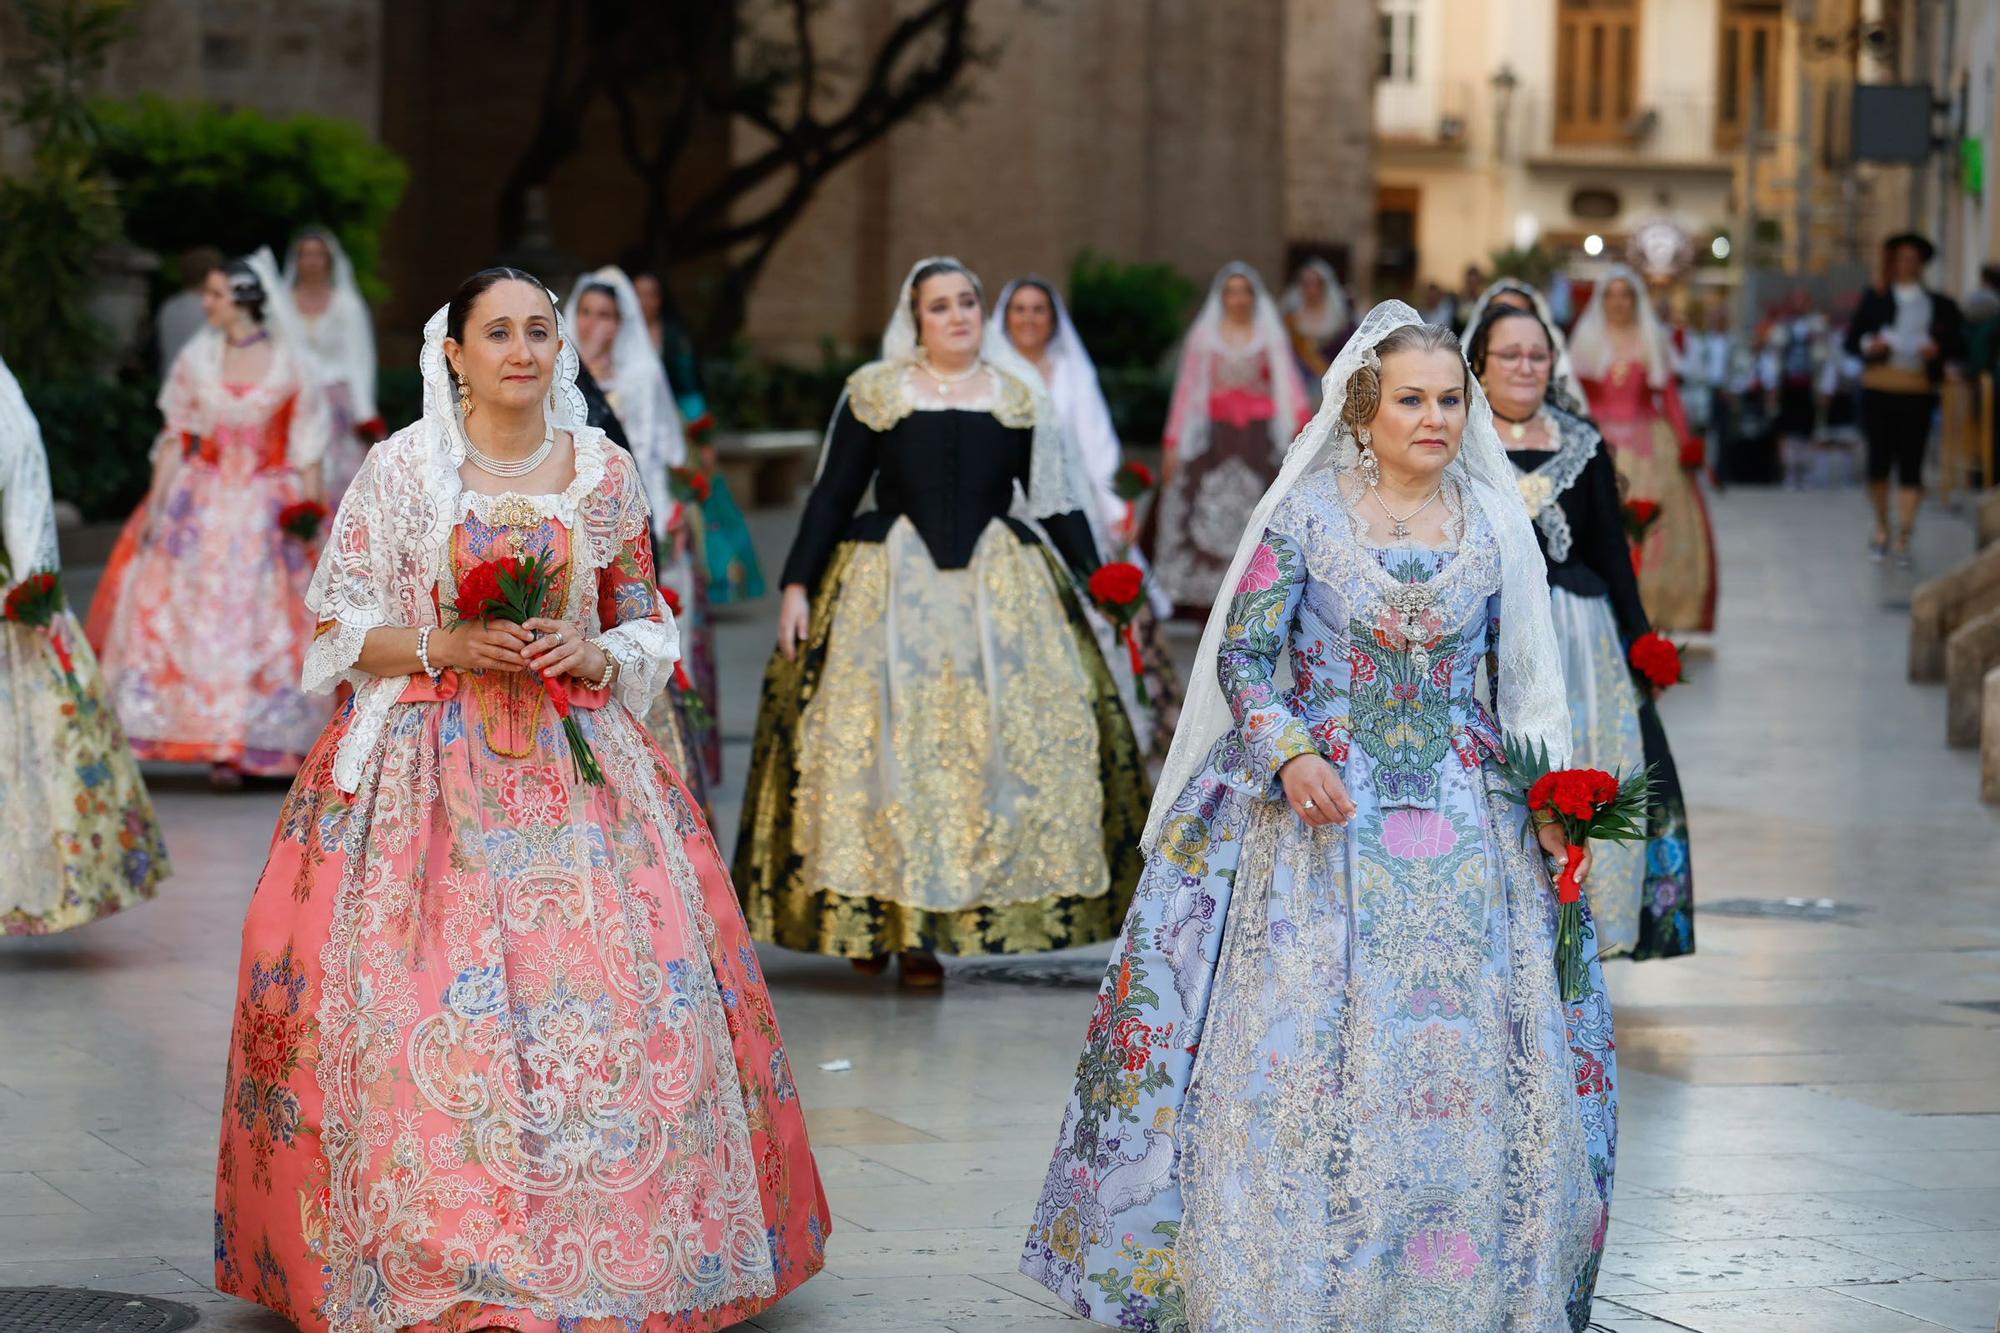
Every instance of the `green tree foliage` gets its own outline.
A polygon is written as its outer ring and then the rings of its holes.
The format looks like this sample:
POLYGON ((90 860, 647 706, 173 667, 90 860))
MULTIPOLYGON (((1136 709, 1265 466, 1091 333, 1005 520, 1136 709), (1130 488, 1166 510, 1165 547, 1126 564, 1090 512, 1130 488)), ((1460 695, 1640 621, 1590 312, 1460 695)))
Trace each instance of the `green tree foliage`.
POLYGON ((20 376, 31 378, 90 365, 103 346, 104 334, 88 310, 97 251, 118 237, 119 213, 108 183, 91 166, 99 131, 82 89, 126 29, 127 0, 14 0, 30 47, 19 76, 20 94, 4 104, 8 119, 31 137, 35 145, 33 169, 23 177, 0 180, 0 350, 20 376))
POLYGON ((1545 290, 1553 278, 1557 267, 1557 257, 1537 241, 1529 247, 1515 247, 1493 252, 1489 259, 1493 278, 1511 277, 1527 283, 1541 290, 1545 290))
POLYGON ((386 293, 378 277, 379 234, 402 196, 408 171, 397 155, 371 142, 360 126, 342 120, 308 115, 273 118, 251 110, 225 111, 207 103, 178 103, 146 94, 128 101, 101 100, 92 105, 101 128, 96 163, 117 182, 127 233, 135 243, 166 255, 206 243, 235 256, 267 244, 280 254, 294 232, 308 223, 326 226, 340 238, 366 294, 378 298, 386 293))
POLYGON ((1068 304, 1073 322, 1099 368, 1157 367, 1182 334, 1199 291, 1195 284, 1168 264, 1127 264, 1087 249, 1077 256, 1070 273, 1068 304))
POLYGON ((77 505, 87 521, 111 521, 124 519, 147 493, 151 472, 149 447, 162 427, 155 400, 159 387, 157 381, 107 382, 86 376, 73 375, 51 380, 24 380, 22 389, 41 428, 49 463, 53 494, 77 505))

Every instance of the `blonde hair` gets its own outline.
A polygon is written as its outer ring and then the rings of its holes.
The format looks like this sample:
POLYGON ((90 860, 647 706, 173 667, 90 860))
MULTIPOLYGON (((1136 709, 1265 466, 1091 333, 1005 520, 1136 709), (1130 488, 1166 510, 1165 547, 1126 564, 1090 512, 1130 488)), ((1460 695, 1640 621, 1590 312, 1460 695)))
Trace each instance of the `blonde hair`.
POLYGON ((1381 394, 1380 368, 1382 360, 1392 354, 1407 351, 1449 351, 1464 360, 1459 338, 1450 328, 1440 325, 1418 323, 1398 327, 1382 338, 1350 376, 1342 412, 1342 423, 1348 434, 1355 434, 1373 420, 1379 410, 1381 394))

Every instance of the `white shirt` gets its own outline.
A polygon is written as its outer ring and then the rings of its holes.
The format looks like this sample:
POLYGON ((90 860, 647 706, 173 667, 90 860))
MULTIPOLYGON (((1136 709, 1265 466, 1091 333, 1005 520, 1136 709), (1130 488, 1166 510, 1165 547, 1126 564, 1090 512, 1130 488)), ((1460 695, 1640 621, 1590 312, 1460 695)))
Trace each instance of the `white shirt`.
POLYGON ((1894 321, 1879 332, 1889 350, 1888 366, 1905 370, 1924 370, 1926 365, 1920 349, 1930 340, 1932 305, 1930 295, 1918 284, 1899 284, 1891 288, 1896 310, 1894 321))

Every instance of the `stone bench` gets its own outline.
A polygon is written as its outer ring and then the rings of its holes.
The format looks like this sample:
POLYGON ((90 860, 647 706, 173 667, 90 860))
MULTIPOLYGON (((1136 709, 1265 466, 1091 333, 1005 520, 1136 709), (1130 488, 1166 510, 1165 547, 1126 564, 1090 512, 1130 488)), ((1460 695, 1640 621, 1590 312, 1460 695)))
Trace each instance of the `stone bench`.
POLYGON ((2000 541, 2000 486, 1985 495, 1976 505, 1977 547, 1982 550, 2000 541))
POLYGON ((794 501, 800 489, 811 480, 823 436, 815 430, 773 430, 763 431, 719 432, 713 439, 718 465, 743 508, 786 505, 794 501))
POLYGON ((1981 744, 1982 702, 1989 673, 2000 664, 2000 606, 1969 618, 1950 634, 1946 644, 1947 746, 1954 748, 1969 748, 1981 744))
POLYGON ((1981 728, 1981 797, 1986 803, 2000 804, 2000 666, 1988 671, 1983 684, 1984 703, 1981 728))
POLYGON ((1982 613, 2000 607, 2000 544, 1987 547, 1950 572, 1918 586, 1912 596, 1908 667, 1910 680, 1929 683, 1945 679, 1946 640, 1965 622, 1982 613))

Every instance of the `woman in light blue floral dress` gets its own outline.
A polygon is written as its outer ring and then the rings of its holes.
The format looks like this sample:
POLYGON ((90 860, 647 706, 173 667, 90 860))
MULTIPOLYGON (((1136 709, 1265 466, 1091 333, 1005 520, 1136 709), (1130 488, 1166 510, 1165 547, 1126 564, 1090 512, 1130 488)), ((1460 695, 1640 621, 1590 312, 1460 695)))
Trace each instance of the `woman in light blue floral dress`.
POLYGON ((1563 847, 1558 828, 1534 828, 1498 766, 1502 732, 1568 754, 1568 725, 1543 565, 1485 402, 1449 334, 1395 301, 1374 310, 1325 378, 1326 400, 1251 522, 1205 641, 1198 675, 1146 838, 1150 859, 1102 987, 1022 1267, 1091 1319, 1125 1328, 1350 1333, 1551 1333, 1585 1326, 1608 1212, 1615 1135, 1615 1077, 1610 1012, 1596 964, 1581 1002, 1561 1003, 1553 959, 1555 908, 1544 856, 1563 847))

